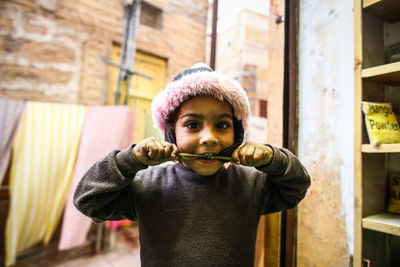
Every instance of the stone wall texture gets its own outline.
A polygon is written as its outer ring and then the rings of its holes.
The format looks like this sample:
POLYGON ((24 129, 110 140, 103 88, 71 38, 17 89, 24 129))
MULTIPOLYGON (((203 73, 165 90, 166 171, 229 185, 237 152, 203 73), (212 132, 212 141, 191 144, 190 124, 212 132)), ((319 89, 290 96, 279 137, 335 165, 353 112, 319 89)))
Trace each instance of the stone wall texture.
MULTIPOLYGON (((121 44, 125 24, 122 0, 97 1, 91 0, 8 0, 0 2, 0 97, 5 98, 64 103, 75 103, 93 105, 106 103, 107 93, 109 89, 109 67, 103 60, 110 57, 113 44, 121 44)), ((138 26, 137 50, 165 59, 167 63, 167 81, 171 80, 174 75, 181 70, 201 61, 205 61, 206 32, 208 1, 148 0, 147 4, 159 11, 159 27, 152 27, 142 24, 138 26)))

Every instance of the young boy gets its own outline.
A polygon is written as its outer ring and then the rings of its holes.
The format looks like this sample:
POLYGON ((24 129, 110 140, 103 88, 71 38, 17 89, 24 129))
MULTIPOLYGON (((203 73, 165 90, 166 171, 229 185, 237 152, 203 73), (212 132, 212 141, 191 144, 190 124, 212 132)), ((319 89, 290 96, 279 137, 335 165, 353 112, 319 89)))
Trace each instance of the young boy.
POLYGON ((74 196, 75 207, 95 221, 130 219, 137 222, 139 226, 142 266, 253 266, 257 227, 261 215, 295 207, 303 199, 310 184, 309 174, 295 156, 287 150, 267 145, 252 143, 242 144, 249 114, 249 103, 246 95, 239 83, 215 72, 204 64, 198 64, 182 72, 161 92, 154 99, 152 105, 153 118, 156 126, 165 136, 165 142, 154 138, 148 138, 122 151, 113 151, 93 165, 79 183, 74 196), (173 164, 158 165, 166 161, 177 161, 173 164))

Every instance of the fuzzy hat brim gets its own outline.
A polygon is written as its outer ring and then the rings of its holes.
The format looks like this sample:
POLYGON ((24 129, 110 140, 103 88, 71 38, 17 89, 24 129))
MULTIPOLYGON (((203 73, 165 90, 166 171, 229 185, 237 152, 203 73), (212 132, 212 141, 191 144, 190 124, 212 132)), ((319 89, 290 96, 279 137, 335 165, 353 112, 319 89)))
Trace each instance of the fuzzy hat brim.
POLYGON ((166 122, 172 112, 184 102, 192 97, 200 95, 209 95, 214 97, 219 100, 228 102, 232 106, 235 117, 242 122, 244 130, 247 128, 247 120, 250 114, 250 107, 248 98, 246 93, 238 82, 226 76, 210 71, 204 71, 200 72, 196 72, 182 77, 168 84, 164 90, 158 93, 152 101, 151 108, 154 125, 164 136, 166 126, 166 122))

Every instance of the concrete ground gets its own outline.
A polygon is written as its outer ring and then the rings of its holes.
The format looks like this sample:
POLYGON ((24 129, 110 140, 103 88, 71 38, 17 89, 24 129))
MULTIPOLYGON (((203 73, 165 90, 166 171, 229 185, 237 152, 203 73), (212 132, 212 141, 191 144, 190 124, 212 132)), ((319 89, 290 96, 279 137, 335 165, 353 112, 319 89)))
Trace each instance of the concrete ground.
POLYGON ((111 245, 112 248, 106 250, 96 254, 97 255, 91 256, 83 257, 62 262, 52 266, 59 267, 77 267, 81 266, 90 267, 140 267, 140 245, 138 239, 138 233, 134 230, 129 231, 118 232, 115 237, 114 245, 111 245))

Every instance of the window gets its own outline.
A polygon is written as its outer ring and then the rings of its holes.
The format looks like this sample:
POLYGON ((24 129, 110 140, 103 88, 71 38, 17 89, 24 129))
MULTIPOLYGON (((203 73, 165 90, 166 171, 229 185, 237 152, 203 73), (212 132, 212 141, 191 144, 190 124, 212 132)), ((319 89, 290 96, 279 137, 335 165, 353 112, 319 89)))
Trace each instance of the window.
POLYGON ((142 24, 158 30, 161 30, 162 26, 162 10, 157 7, 150 4, 146 2, 142 2, 141 8, 140 23, 142 24))
POLYGON ((267 118, 267 101, 265 100, 259 100, 259 116, 265 118, 267 118))

